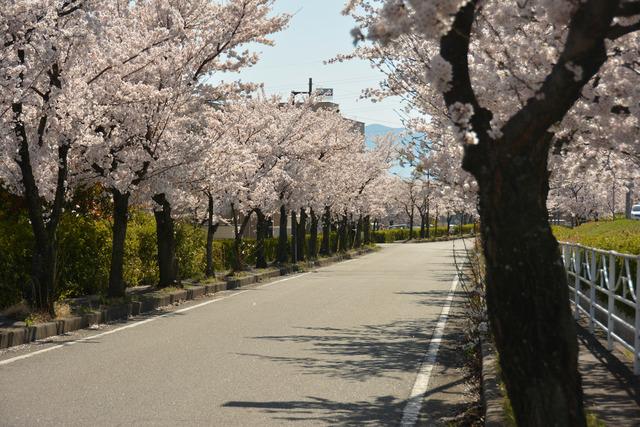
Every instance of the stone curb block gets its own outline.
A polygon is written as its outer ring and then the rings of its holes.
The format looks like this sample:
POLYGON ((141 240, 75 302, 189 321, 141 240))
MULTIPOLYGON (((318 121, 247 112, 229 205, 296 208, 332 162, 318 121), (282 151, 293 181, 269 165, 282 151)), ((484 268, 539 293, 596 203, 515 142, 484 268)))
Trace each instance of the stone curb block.
POLYGON ((28 327, 28 341, 32 341, 44 339, 57 334, 58 326, 56 322, 48 322, 44 323, 38 324, 28 327))
POLYGON ((186 289, 187 295, 187 299, 190 300, 194 299, 199 298, 205 295, 205 286, 191 285, 186 289))
POLYGON ((25 344, 27 337, 27 329, 23 327, 18 328, 10 328, 4 329, 0 331, 0 349, 25 344))
POLYGON ((488 338, 483 336, 481 339, 482 365, 482 396, 485 409, 485 426, 490 427, 500 427, 504 425, 503 402, 503 397, 499 387, 499 382, 497 364, 497 357, 488 338))
POLYGON ((123 304, 121 305, 113 306, 106 309, 102 310, 103 315, 102 318, 103 322, 109 322, 119 320, 127 320, 131 313, 131 304, 123 304))
POLYGON ((63 334, 80 329, 88 325, 85 325, 81 316, 75 316, 73 317, 65 318, 60 321, 61 325, 61 329, 58 333, 63 334))
POLYGON ((183 290, 177 290, 170 293, 170 301, 172 304, 179 303, 179 302, 187 300, 187 290, 181 289, 183 290))

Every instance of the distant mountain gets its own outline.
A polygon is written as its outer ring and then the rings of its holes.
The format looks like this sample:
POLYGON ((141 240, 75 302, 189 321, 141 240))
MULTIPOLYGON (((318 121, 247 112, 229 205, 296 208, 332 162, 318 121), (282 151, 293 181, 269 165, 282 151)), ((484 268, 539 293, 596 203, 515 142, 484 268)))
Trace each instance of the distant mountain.
POLYGON ((371 124, 366 126, 365 127, 365 137, 366 143, 369 148, 373 147, 374 142, 374 138, 383 136, 389 133, 396 135, 399 135, 406 130, 403 128, 393 128, 386 126, 378 124, 371 124))
MULTIPOLYGON (((374 145, 374 139, 391 133, 398 136, 399 139, 401 139, 400 135, 407 129, 401 128, 393 128, 386 126, 378 124, 371 124, 366 126, 365 127, 365 138, 367 147, 372 148, 374 145)), ((393 173, 402 176, 407 176, 410 174, 410 170, 407 168, 403 168, 396 164, 389 170, 393 173)))
POLYGON ((372 141, 376 137, 385 135, 389 133, 397 134, 398 135, 406 130, 403 128, 393 128, 386 126, 378 124, 371 124, 365 126, 365 136, 368 142, 372 141))

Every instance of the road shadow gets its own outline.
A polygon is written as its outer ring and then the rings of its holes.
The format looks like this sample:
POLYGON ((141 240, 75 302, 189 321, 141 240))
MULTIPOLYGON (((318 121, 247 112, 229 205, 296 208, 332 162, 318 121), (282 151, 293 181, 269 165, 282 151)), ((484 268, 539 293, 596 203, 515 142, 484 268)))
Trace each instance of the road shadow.
MULTIPOLYGON (((258 336, 251 339, 281 343, 288 346, 295 343, 299 356, 242 353, 237 355, 297 367, 301 375, 312 375, 358 382, 365 382, 375 378, 384 378, 405 381, 411 386, 422 362, 432 336, 436 321, 416 320, 399 320, 384 324, 367 325, 351 328, 321 327, 296 327, 297 334, 258 336)), ((399 425, 408 396, 383 395, 366 400, 348 401, 339 401, 320 396, 310 396, 297 400, 273 401, 247 401, 229 400, 222 407, 258 410, 281 422, 313 422, 339 426, 372 425, 399 425)), ((447 425, 447 422, 433 424, 433 420, 452 419, 465 410, 465 402, 455 397, 467 380, 459 371, 463 364, 461 331, 455 328, 445 330, 437 360, 438 372, 448 376, 427 392, 425 407, 419 418, 429 425, 447 425)), ((445 291, 441 293, 405 293, 422 301, 426 295, 429 303, 442 306, 445 291)), ((450 321, 455 322, 462 319, 461 309, 450 312, 450 321)), ((461 296, 456 295, 454 305, 460 303, 461 296)))
POLYGON ((388 426, 399 425, 406 401, 398 399, 389 395, 377 397, 372 401, 340 402, 319 397, 309 396, 302 400, 253 402, 247 401, 228 401, 222 406, 231 408, 257 409, 266 414, 271 414, 273 419, 283 422, 298 422, 307 423, 311 421, 333 426, 378 426, 383 425, 388 426))
POLYGON ((238 354, 241 356, 257 358, 283 364, 300 366, 302 374, 344 378, 349 380, 364 381, 374 377, 398 378, 398 372, 416 372, 435 325, 435 321, 417 320, 399 320, 385 324, 364 325, 352 328, 318 327, 294 327, 298 334, 262 336, 250 337, 256 340, 278 342, 285 344, 299 344, 298 348, 302 349, 306 356, 287 356, 245 353, 238 354))

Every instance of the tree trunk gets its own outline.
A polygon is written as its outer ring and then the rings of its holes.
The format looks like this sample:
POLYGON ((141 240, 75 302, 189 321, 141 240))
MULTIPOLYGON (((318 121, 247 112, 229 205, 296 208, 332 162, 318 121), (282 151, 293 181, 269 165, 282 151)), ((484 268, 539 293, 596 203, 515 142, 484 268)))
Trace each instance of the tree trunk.
POLYGON ((267 222, 264 215, 260 209, 256 209, 257 221, 256 248, 256 268, 267 268, 267 263, 265 253, 265 240, 267 232, 267 222))
POLYGON ((325 211, 323 215, 323 224, 322 235, 323 233, 320 252, 321 255, 329 256, 331 252, 330 242, 331 226, 331 218, 330 207, 326 206, 325 211))
POLYGON ((426 237, 426 224, 425 220, 426 216, 421 212, 420 213, 420 221, 421 219, 420 228, 420 238, 423 239, 426 237))
POLYGON ((363 222, 362 215, 360 215, 357 221, 356 226, 354 245, 356 248, 360 248, 362 245, 362 240, 361 236, 362 230, 362 226, 363 222))
POLYGON ((234 205, 232 202, 231 207, 233 219, 234 231, 234 258, 232 261, 232 268, 233 272, 239 271, 243 271, 244 265, 242 251, 242 238, 245 229, 248 224, 251 217, 252 211, 246 214, 240 225, 239 218, 240 213, 236 210, 234 205))
POLYGON ((347 215, 343 215, 339 225, 338 233, 339 235, 339 246, 338 250, 341 252, 346 252, 347 248, 347 244, 348 238, 347 233, 348 223, 348 219, 347 215))
POLYGON ((295 264, 298 260, 297 255, 298 257, 297 246, 298 242, 297 238, 298 232, 298 225, 297 220, 296 211, 292 210, 291 213, 291 247, 290 251, 291 257, 291 262, 295 264))
POLYGON ((334 253, 338 252, 340 243, 341 233, 341 226, 340 228, 341 221, 331 221, 331 231, 336 234, 334 235, 336 236, 333 242, 331 242, 331 252, 334 253))
POLYGON ((412 240, 414 236, 414 232, 413 228, 414 224, 414 210, 412 207, 411 212, 409 215, 409 240, 412 240))
POLYGON ((308 259, 312 260, 317 258, 317 243, 318 225, 319 219, 312 208, 310 211, 311 224, 310 222, 310 235, 308 245, 308 259))
POLYGON ((273 219, 274 218, 270 217, 267 219, 266 228, 267 232, 266 237, 270 239, 273 239, 274 236, 273 231, 273 219))
POLYGON ((277 255, 277 259, 278 263, 283 264, 287 263, 288 259, 288 244, 287 221, 287 214, 285 206, 281 204, 280 210, 279 227, 279 231, 277 255))
POLYGON ((29 293, 29 300, 33 303, 33 308, 39 311, 45 311, 54 316, 54 301, 55 283, 57 271, 57 264, 56 260, 57 252, 56 243, 48 238, 36 238, 34 251, 32 261, 32 288, 29 293))
POLYGON ((567 281, 558 245, 549 225, 546 203, 549 188, 546 150, 542 149, 538 159, 529 154, 517 156, 509 153, 495 163, 499 166, 479 181, 482 242, 486 265, 488 315, 499 353, 502 373, 519 426, 584 425, 581 383, 577 365, 578 355, 575 322, 570 311, 567 281))
POLYGON ((429 205, 427 205, 426 216, 425 223, 426 221, 426 230, 425 237, 428 239, 430 239, 431 235, 430 234, 430 212, 429 205))
POLYGON ((206 272, 205 270, 206 277, 215 277, 215 270, 213 254, 213 247, 214 235, 219 225, 219 221, 214 224, 213 217, 213 199, 212 195, 208 195, 208 206, 207 229, 206 257, 206 272))
POLYGON ((154 210, 154 215, 156 223, 157 247, 158 251, 157 258, 159 269, 159 280, 158 287, 162 288, 175 285, 177 281, 178 268, 175 247, 174 221, 171 215, 171 206, 164 194, 158 194, 153 196, 153 200, 161 207, 161 210, 154 210))
POLYGON ((112 238, 112 252, 109 277, 108 292, 108 297, 121 297, 125 296, 125 285, 123 277, 123 269, 125 249, 125 244, 128 221, 128 209, 129 193, 120 193, 117 189, 113 189, 112 192, 114 204, 112 238))
POLYGON ((371 229, 370 216, 368 215, 364 217, 363 230, 364 245, 370 245, 371 243, 371 229))
POLYGON ((306 223, 307 215, 305 209, 301 208, 300 211, 297 238, 297 257, 298 261, 305 261, 306 234, 306 223))

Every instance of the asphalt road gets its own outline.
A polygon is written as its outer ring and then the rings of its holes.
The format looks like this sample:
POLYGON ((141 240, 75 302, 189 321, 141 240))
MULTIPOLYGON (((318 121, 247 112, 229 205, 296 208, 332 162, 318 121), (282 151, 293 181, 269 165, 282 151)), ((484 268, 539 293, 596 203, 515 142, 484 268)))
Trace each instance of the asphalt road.
POLYGON ((0 354, 0 361, 28 355, 0 366, 0 426, 62 425, 66 426, 145 425, 267 426, 288 424, 309 425, 398 425, 454 277, 453 242, 424 244, 385 245, 379 252, 251 289, 225 293, 213 302, 202 300, 180 307, 189 309, 162 317, 149 317, 141 323, 110 325, 99 331, 87 331, 57 340, 67 343, 83 338, 80 342, 30 356, 33 352, 51 347, 61 342, 34 344, 0 354))

